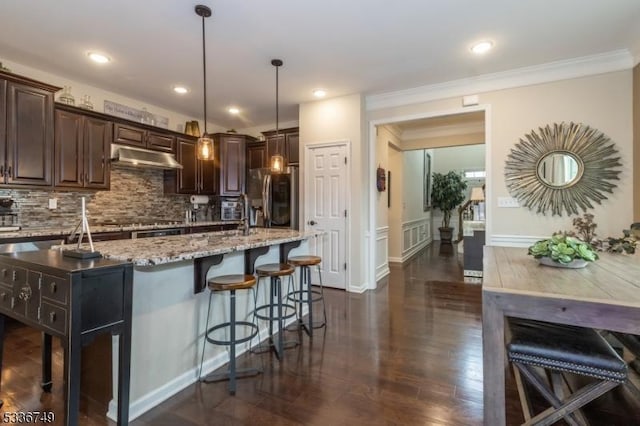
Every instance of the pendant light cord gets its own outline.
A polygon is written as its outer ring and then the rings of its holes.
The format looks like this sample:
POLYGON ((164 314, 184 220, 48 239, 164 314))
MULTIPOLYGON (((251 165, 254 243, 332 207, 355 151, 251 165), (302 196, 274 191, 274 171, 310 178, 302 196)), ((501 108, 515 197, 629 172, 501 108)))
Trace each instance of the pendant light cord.
POLYGON ((206 47, 205 36, 205 17, 203 14, 202 19, 202 35, 203 57, 203 81, 204 91, 203 95, 204 113, 204 132, 202 136, 207 137, 207 93, 206 70, 206 50, 205 45, 206 47))

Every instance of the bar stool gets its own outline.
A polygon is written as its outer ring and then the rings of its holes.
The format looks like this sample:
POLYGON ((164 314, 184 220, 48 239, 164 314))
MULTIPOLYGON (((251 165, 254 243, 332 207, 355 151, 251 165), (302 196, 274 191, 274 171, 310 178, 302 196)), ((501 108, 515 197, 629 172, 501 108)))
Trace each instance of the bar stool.
POLYGON ((258 324, 246 321, 236 321, 236 290, 252 290, 254 297, 254 311, 257 299, 255 289, 256 280, 254 275, 227 275, 214 277, 208 280, 208 286, 210 290, 209 304, 207 316, 205 338, 203 346, 199 374, 200 381, 208 383, 224 380, 229 380, 229 393, 235 396, 236 388, 236 378, 254 376, 262 372, 254 368, 236 370, 236 345, 251 341, 259 332, 258 324), (222 373, 213 373, 201 378, 206 342, 218 345, 229 346, 230 351, 229 360, 229 371, 222 373), (213 293, 229 292, 230 307, 229 320, 209 328, 209 322, 213 293), (211 335, 217 330, 229 328, 229 339, 216 339, 211 335), (246 327, 249 332, 246 336, 238 338, 236 327, 246 327))
POLYGON ((291 285, 293 274, 295 270, 293 266, 285 263, 275 263, 273 264, 267 264, 256 267, 255 271, 258 277, 258 281, 263 278, 270 278, 270 299, 269 303, 256 307, 255 316, 269 322, 269 340, 267 349, 258 349, 253 353, 262 353, 273 349, 279 361, 283 358, 283 350, 298 345, 298 341, 284 341, 284 320, 296 315, 296 307, 287 303, 282 291, 282 277, 289 276, 289 285, 291 285), (277 322, 277 340, 274 340, 273 322, 277 322), (268 309, 268 314, 261 313, 268 309))
POLYGON ((288 257, 288 263, 293 266, 300 268, 300 286, 292 292, 288 294, 288 299, 294 301, 298 306, 299 313, 298 316, 298 326, 302 328, 310 337, 313 337, 313 329, 318 328, 325 327, 327 318, 324 300, 323 287, 320 264, 322 259, 321 257, 310 255, 305 255, 301 256, 288 257), (313 304, 316 302, 322 302, 323 316, 323 320, 318 322, 314 323, 313 318, 313 304), (311 266, 317 266, 320 284, 319 290, 313 290, 311 282, 311 266), (303 308, 305 304, 308 306, 308 323, 302 319, 303 308))
POLYGON ((507 347, 508 358, 514 367, 514 373, 522 407, 526 425, 550 425, 561 419, 572 425, 586 424, 586 420, 578 409, 607 392, 623 384, 636 395, 639 391, 628 379, 627 365, 601 335, 592 329, 517 319, 510 319, 510 326, 512 337, 507 347), (531 412, 530 404, 523 385, 522 376, 551 404, 550 408, 534 416, 531 412), (565 397, 561 373, 564 372, 598 379, 565 397), (550 385, 533 367, 541 367, 550 374, 550 385))

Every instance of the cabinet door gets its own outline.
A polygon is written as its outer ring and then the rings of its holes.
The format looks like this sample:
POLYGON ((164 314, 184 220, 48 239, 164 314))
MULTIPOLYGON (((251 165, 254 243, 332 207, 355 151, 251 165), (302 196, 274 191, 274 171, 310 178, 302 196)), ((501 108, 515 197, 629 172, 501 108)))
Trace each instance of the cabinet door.
MULTIPOLYGON (((0 113, 0 183, 4 183, 4 176, 5 154, 5 146, 6 124, 6 120, 7 116, 6 113, 0 113)), ((0 80, 0 108, 6 108, 7 102, 7 80, 0 80)))
POLYGON ((244 192, 245 186, 245 142, 243 137, 231 137, 225 136, 220 141, 220 157, 219 161, 220 167, 220 195, 225 196, 237 196, 244 192))
POLYGON ((14 185, 51 185, 53 180, 52 166, 53 160, 53 143, 54 135, 53 131, 54 113, 53 93, 45 90, 16 83, 9 82, 7 87, 6 160, 7 168, 5 172, 7 176, 7 183, 14 185))
POLYGON ((83 138, 84 142, 84 177, 83 181, 86 188, 103 189, 109 189, 110 185, 110 165, 109 161, 110 151, 110 145, 112 138, 112 123, 108 121, 91 117, 85 117, 84 122, 83 138))
POLYGON ((176 192, 186 194, 196 194, 197 192, 199 179, 198 178, 198 161, 196 155, 196 143, 190 140, 178 138, 177 143, 177 153, 176 151, 177 160, 183 167, 183 169, 177 170, 177 185, 176 192))
POLYGON ((83 137, 82 126, 83 118, 81 115, 61 110, 56 110, 55 114, 54 169, 54 185, 65 187, 82 187, 83 167, 84 162, 83 153, 83 137))
POLYGON ((260 142, 258 143, 253 143, 247 144, 246 167, 247 169, 262 168, 267 167, 266 145, 265 142, 260 142))
POLYGON ((286 134, 286 142, 285 142, 287 149, 287 163, 293 165, 299 164, 299 133, 295 132, 297 133, 292 133, 286 134))
POLYGON ((218 159, 216 160, 198 161, 200 173, 199 174, 200 180, 199 185, 199 189, 198 193, 205 195, 213 195, 217 194, 218 190, 218 170, 216 167, 216 163, 220 160, 218 159))
POLYGON ((147 147, 154 150, 175 153, 175 144, 176 140, 175 136, 154 132, 148 132, 147 141, 147 147))
POLYGON ((130 145, 139 147, 143 148, 146 147, 146 130, 132 126, 127 125, 120 123, 114 123, 114 143, 130 145))

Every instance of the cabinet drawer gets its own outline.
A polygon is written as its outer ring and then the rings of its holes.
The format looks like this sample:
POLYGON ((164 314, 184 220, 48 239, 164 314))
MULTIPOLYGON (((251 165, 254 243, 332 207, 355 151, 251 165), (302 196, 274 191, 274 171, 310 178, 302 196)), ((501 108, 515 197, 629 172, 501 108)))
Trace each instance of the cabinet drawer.
POLYGON ((50 329, 58 332, 62 334, 65 334, 67 326, 67 310, 65 309, 46 302, 42 302, 40 314, 40 323, 44 326, 50 329))
POLYGON ((8 286, 12 286, 15 284, 22 284, 26 283, 27 274, 27 270, 23 268, 10 266, 6 265, 0 265, 0 283, 4 284, 8 286))
POLYGON ((114 143, 118 143, 131 145, 141 147, 145 147, 146 142, 145 139, 145 130, 138 128, 121 124, 116 122, 114 125, 114 143))
POLYGON ((62 278, 49 275, 43 273, 41 288, 41 296, 65 305, 68 303, 69 285, 68 281, 62 278))
POLYGON ((3 286, 0 286, 0 309, 8 311, 11 311, 12 307, 12 300, 13 294, 12 290, 3 286))

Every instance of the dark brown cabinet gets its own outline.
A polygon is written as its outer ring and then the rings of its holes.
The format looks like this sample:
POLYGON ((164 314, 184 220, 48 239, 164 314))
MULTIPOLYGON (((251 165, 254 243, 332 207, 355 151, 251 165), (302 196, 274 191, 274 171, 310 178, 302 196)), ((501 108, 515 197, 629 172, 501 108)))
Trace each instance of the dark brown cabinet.
POLYGON ((176 143, 176 159, 183 167, 183 169, 177 170, 165 171, 165 193, 192 194, 213 195, 217 193, 218 187, 217 173, 215 161, 202 161, 197 159, 196 144, 196 139, 188 137, 178 137, 176 143))
POLYGON ((102 189, 109 189, 110 183, 109 153, 112 136, 112 122, 103 119, 67 110, 59 106, 55 112, 54 185, 58 187, 102 189))
POLYGON ((176 137, 171 134, 152 130, 123 123, 115 122, 114 127, 113 143, 128 145, 155 150, 175 153, 176 147, 176 137))
POLYGON ((60 88, 8 73, 0 72, 0 139, 0 183, 17 186, 29 185, 34 186, 50 186, 53 180, 52 165, 54 117, 54 93, 60 88))
POLYGON ((238 196, 245 191, 245 174, 246 154, 245 149, 247 136, 234 134, 214 134, 214 150, 219 168, 220 176, 220 188, 219 195, 224 196, 238 196))
POLYGON ((269 167, 269 159, 274 155, 278 153, 284 157, 285 161, 285 165, 299 165, 299 128, 295 128, 291 128, 279 130, 278 132, 274 131, 262 132, 266 139, 266 145, 267 155, 265 165, 265 167, 269 167))
POLYGON ((248 170, 258 168, 263 168, 268 166, 267 154, 265 141, 258 141, 256 142, 252 142, 247 144, 246 153, 246 169, 248 170))

